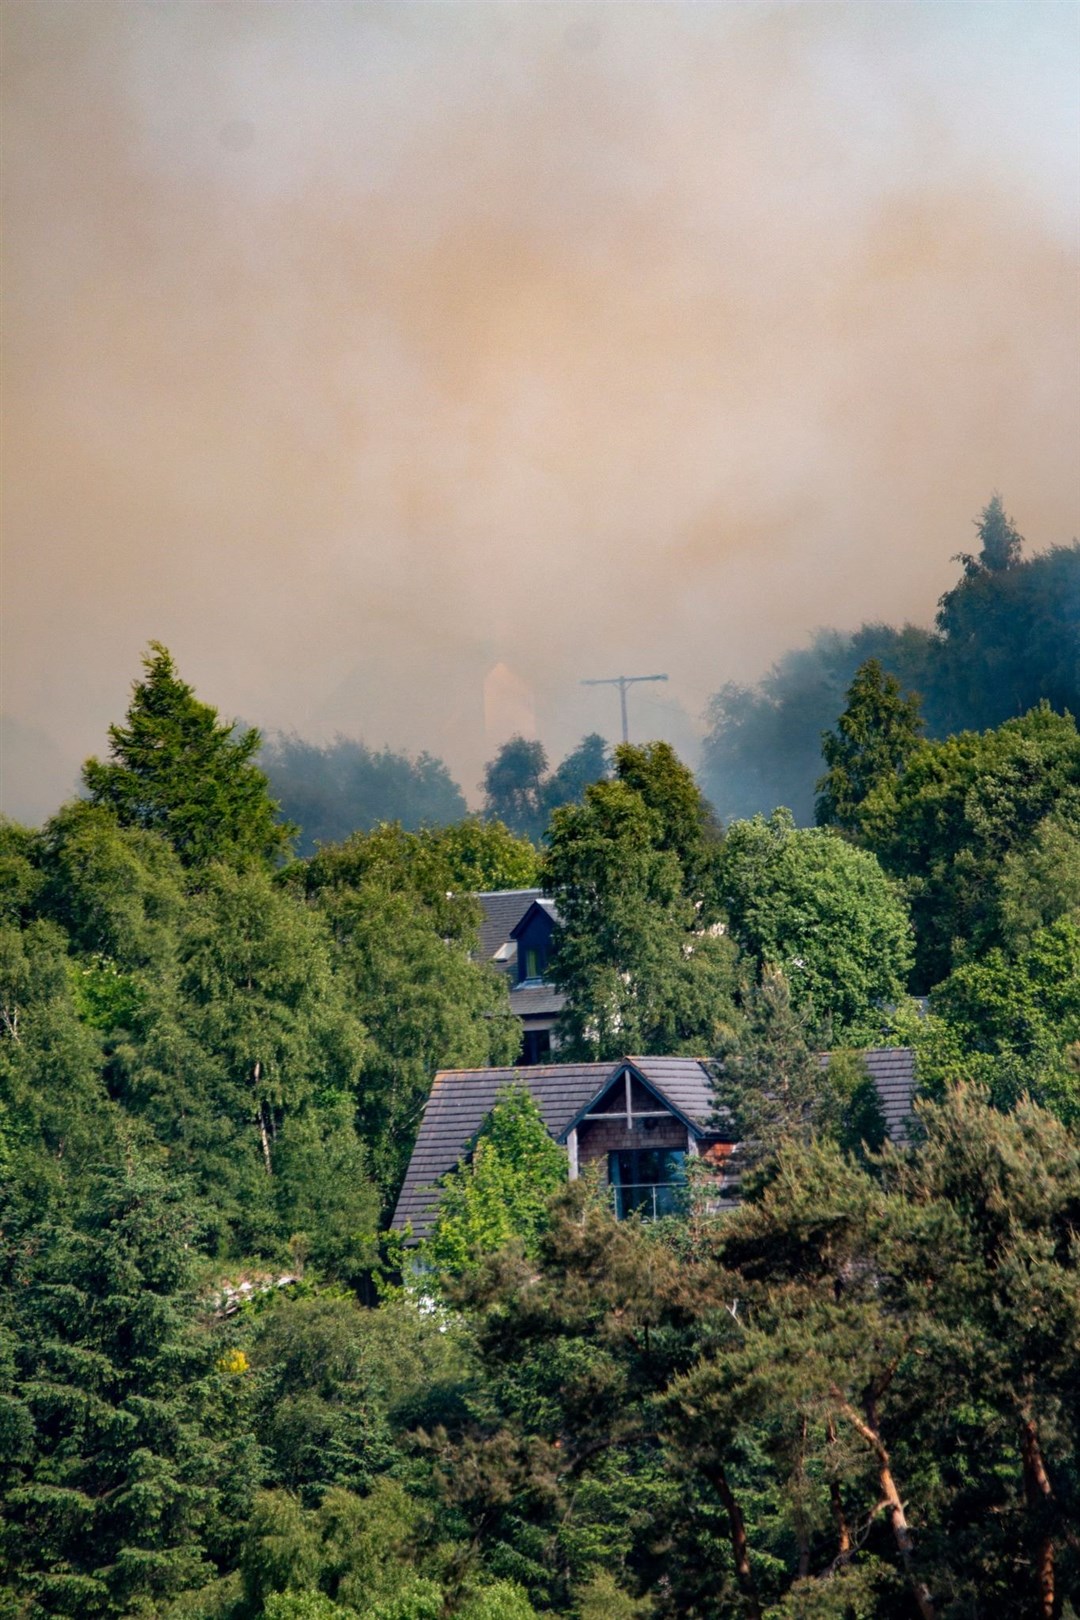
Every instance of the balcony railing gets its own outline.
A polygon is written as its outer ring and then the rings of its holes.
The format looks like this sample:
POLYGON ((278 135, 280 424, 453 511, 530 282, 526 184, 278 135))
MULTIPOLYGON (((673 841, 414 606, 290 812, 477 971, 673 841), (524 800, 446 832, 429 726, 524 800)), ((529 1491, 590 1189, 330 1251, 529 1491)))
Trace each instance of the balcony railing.
POLYGON ((634 1214, 649 1219, 686 1213, 688 1199, 688 1190, 685 1181, 671 1183, 616 1184, 611 1187, 617 1219, 623 1220, 634 1214))

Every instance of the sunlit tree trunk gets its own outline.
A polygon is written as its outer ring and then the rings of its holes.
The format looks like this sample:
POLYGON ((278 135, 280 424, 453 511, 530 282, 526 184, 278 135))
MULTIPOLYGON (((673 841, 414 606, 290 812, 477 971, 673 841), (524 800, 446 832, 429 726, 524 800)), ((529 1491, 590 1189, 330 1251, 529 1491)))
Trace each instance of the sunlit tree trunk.
POLYGON ((935 1620, 935 1609, 931 1595, 924 1581, 918 1578, 913 1569, 914 1545, 901 1498, 893 1476, 889 1454, 880 1434, 874 1395, 870 1394, 865 1399, 865 1419, 849 1404, 841 1400, 838 1409, 872 1449, 877 1459, 880 1485, 885 1509, 901 1561, 907 1574, 922 1620, 935 1620))
MULTIPOLYGON (((1029 1509, 1035 1511, 1048 1504, 1053 1494, 1040 1446, 1036 1424, 1027 1416, 1022 1422, 1021 1439, 1025 1496, 1029 1509)), ((1039 1596, 1039 1620, 1055 1620, 1055 1549, 1053 1539, 1048 1530, 1040 1536, 1036 1558, 1036 1572, 1039 1596)))
POLYGON ((745 1601, 746 1613, 750 1620, 761 1620, 761 1610, 749 1557, 749 1549, 743 1513, 722 1467, 717 1467, 710 1471, 710 1477, 723 1503, 729 1519, 731 1543, 737 1578, 745 1601))

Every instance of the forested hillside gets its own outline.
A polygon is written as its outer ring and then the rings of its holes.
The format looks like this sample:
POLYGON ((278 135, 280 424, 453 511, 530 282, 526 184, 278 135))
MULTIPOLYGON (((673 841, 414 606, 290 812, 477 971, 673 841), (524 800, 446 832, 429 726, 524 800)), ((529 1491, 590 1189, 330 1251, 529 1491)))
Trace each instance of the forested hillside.
POLYGON ((319 844, 341 841, 355 831, 366 831, 383 821, 396 821, 409 831, 428 825, 443 825, 460 820, 466 813, 465 797, 442 761, 424 752, 414 759, 388 748, 373 750, 360 741, 340 736, 323 747, 291 734, 276 734, 264 743, 257 762, 268 778, 270 790, 288 818, 299 827, 298 852, 310 856, 319 844))
MULTIPOLYGON (((466 817, 465 797, 442 761, 424 752, 414 759, 388 748, 373 750, 360 741, 340 736, 321 748, 295 735, 277 734, 263 744, 258 762, 285 817, 297 826, 296 850, 310 856, 318 847, 393 820, 409 831, 448 826, 466 817)), ((551 771, 543 744, 517 736, 502 745, 485 769, 483 817, 499 822, 524 839, 540 840, 554 808, 580 800, 586 786, 608 775, 608 747, 598 734, 590 734, 551 771)))
POLYGON ((976 522, 978 551, 958 554, 961 578, 940 600, 933 629, 869 622, 851 634, 823 629, 807 648, 787 653, 756 686, 728 684, 712 697, 701 771, 704 789, 723 818, 746 816, 786 804, 803 825, 812 821, 814 783, 820 772, 820 734, 834 723, 856 669, 873 657, 906 688, 919 692, 928 735, 939 739, 961 730, 983 730, 1020 715, 1044 699, 1056 710, 1080 714, 1080 543, 1063 544, 1025 559, 1022 537, 995 494, 976 522))
POLYGON ((85 794, 39 829, 0 828, 0 1617, 203 1620, 632 1620, 810 1620, 1056 1616, 1080 1589, 1080 1255, 1080 734, 1048 704, 991 729, 925 740, 917 703, 878 666, 861 668, 832 716, 816 829, 781 811, 722 827, 667 745, 617 748, 610 778, 574 783, 539 848, 490 819, 413 832, 387 823, 299 859, 259 766, 259 735, 234 729, 186 685, 165 648, 154 645, 105 759, 86 763, 85 794), (595 1184, 564 1185, 563 1161, 520 1093, 507 1096, 448 1189, 444 1216, 418 1262, 385 1232, 434 1069, 512 1063, 520 1040, 502 979, 474 960, 478 890, 540 883, 560 900, 555 975, 566 993, 565 1054, 690 1051, 717 1057, 721 1094, 748 1138, 742 1208, 711 1217, 695 1184, 686 1219, 618 1224, 595 1184), (924 1099, 910 1145, 885 1149, 857 1047, 914 1043, 924 1099), (928 1016, 907 996, 932 991, 928 1016))

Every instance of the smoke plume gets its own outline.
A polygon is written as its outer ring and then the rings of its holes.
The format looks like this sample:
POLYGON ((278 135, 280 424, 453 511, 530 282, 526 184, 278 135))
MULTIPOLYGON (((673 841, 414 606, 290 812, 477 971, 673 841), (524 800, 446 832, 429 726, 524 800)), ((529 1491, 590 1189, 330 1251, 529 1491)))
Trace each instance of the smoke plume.
POLYGON ((553 758, 588 730, 617 734, 617 696, 580 678, 667 670, 671 683, 631 694, 632 726, 689 747, 706 696, 729 679, 750 679, 818 624, 928 616, 994 487, 1037 546, 1070 538, 1080 514, 1076 11, 1053 4, 520 5, 12 3, 5 20, 5 550, 3 706, 15 723, 2 789, 13 814, 44 815, 123 709, 143 646, 162 639, 201 695, 228 714, 324 740, 336 732, 444 756, 471 797, 497 738, 484 734, 484 676, 502 662, 527 695, 553 758))

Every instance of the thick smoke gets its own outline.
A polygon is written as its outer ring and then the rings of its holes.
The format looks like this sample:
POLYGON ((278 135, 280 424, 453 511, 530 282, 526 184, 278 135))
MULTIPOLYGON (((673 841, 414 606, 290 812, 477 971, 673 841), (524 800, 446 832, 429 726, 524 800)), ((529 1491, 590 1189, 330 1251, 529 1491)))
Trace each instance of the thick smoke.
POLYGON ((587 730, 616 731, 617 698, 578 678, 667 669, 672 682, 631 697, 639 734, 662 732, 686 747, 707 695, 729 679, 750 679, 818 624, 927 616, 977 511, 996 486, 1036 547, 1069 538, 1079 525, 1075 13, 1056 4, 898 7, 166 4, 12 4, 5 22, 5 708, 19 725, 2 786, 8 809, 40 815, 119 715, 147 639, 164 639, 199 692, 227 712, 324 740, 336 731, 444 755, 471 796, 496 739, 484 734, 483 676, 502 660, 534 694, 537 725, 555 758, 587 730))

